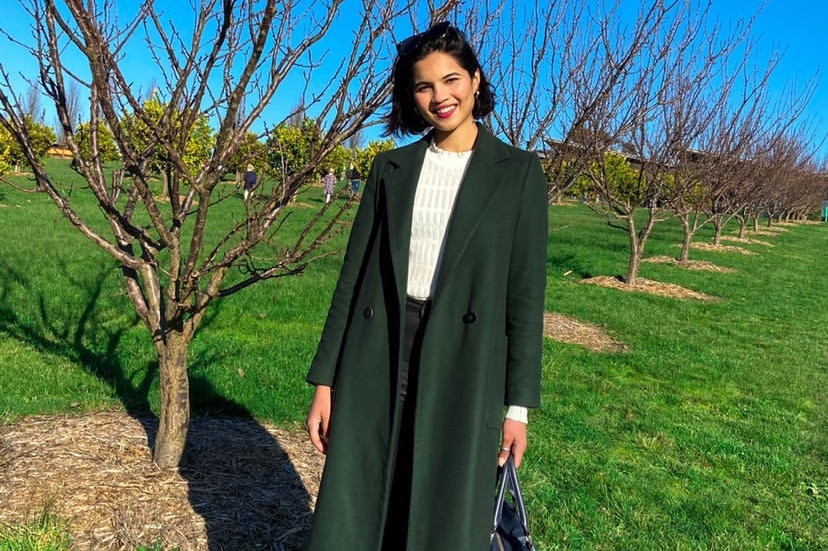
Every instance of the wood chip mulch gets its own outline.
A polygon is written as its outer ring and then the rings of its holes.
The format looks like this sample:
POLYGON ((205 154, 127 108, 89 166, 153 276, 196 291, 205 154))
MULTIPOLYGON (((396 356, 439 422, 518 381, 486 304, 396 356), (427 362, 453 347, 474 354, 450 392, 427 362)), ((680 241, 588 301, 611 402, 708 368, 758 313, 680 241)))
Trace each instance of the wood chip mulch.
POLYGON ((641 262, 665 264, 671 264, 680 267, 692 270, 705 271, 721 273, 731 273, 736 271, 734 269, 717 265, 707 261, 693 260, 681 261, 675 258, 668 256, 655 256, 643 259, 641 262))
POLYGON ((593 351, 604 352, 619 352, 628 349, 625 344, 614 339, 600 326, 580 321, 557 313, 544 312, 544 334, 548 337, 559 342, 579 345, 593 351))
POLYGON ((618 278, 611 276, 599 276, 582 280, 582 283, 602 286, 624 291, 647 293, 662 296, 684 300, 689 299, 699 300, 707 302, 716 302, 718 298, 673 284, 654 281, 641 278, 637 278, 636 282, 632 284, 626 283, 618 278))
POLYGON ((722 236, 720 240, 725 241, 734 242, 746 244, 752 244, 771 247, 775 246, 771 243, 766 241, 748 238, 742 238, 735 236, 722 236))
POLYGON ((764 236, 773 237, 777 236, 781 233, 788 231, 786 228, 775 226, 770 227, 766 227, 762 229, 754 231, 750 231, 750 234, 757 236, 764 236))
POLYGON ((692 243, 691 248, 699 250, 722 252, 729 252, 747 255, 757 255, 758 253, 741 247, 729 245, 716 245, 709 243, 692 243))
POLYGON ((187 467, 177 471, 160 470, 152 465, 149 445, 157 430, 157 418, 133 416, 123 412, 105 412, 84 415, 31 417, 0 428, 0 523, 25 523, 47 511, 57 516, 68 528, 77 550, 134 550, 139 546, 161 542, 167 550, 299 550, 308 530, 324 459, 311 447, 303 430, 289 431, 259 423, 249 418, 193 418, 189 435, 187 467))

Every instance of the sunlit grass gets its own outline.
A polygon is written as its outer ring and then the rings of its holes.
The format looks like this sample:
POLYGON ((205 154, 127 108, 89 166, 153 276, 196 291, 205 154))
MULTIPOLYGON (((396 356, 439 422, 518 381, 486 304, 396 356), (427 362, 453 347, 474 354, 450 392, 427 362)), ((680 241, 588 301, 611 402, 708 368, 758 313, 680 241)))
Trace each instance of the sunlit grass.
POLYGON ((70 551, 72 547, 72 542, 65 528, 57 518, 47 511, 27 523, 15 525, 0 523, 0 551, 70 551))

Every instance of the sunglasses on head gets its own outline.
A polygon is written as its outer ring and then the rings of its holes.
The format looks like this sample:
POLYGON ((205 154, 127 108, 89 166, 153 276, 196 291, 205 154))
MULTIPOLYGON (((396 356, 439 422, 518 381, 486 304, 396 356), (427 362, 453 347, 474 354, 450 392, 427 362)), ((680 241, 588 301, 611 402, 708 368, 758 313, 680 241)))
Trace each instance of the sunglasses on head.
POLYGON ((405 56, 413 54, 423 42, 443 38, 452 30, 456 30, 450 22, 444 21, 433 26, 421 33, 410 36, 397 44, 397 53, 401 56, 405 56))

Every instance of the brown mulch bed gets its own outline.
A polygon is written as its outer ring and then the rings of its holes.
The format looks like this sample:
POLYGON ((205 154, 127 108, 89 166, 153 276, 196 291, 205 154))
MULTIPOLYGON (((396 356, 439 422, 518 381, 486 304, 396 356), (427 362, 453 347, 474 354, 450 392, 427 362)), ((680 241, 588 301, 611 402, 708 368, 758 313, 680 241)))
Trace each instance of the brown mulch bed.
POLYGON ((692 243, 690 248, 701 250, 723 252, 731 252, 746 255, 757 255, 758 253, 741 247, 729 245, 716 245, 709 243, 692 243))
POLYGON ((160 470, 152 465, 149 445, 155 437, 157 418, 135 417, 123 412, 105 412, 86 415, 35 417, 0 427, 0 522, 23 523, 48 510, 65 523, 78 550, 130 550, 159 541, 168 549, 193 550, 278 550, 299 549, 306 535, 324 460, 310 445, 303 430, 289 431, 259 423, 249 418, 193 418, 189 438, 187 467, 177 471, 160 470))
POLYGON ((692 270, 705 271, 723 273, 731 273, 735 271, 731 268, 719 266, 713 263, 707 261, 693 260, 681 261, 675 258, 667 256, 656 256, 643 259, 642 262, 665 264, 663 263, 670 264, 692 270))
POLYGON ((544 312, 544 334, 556 341, 564 343, 581 345, 590 350, 602 352, 616 352, 626 350, 626 345, 612 338, 601 327, 574 319, 557 313, 544 312))
POLYGON ((820 220, 810 220, 802 220, 786 222, 775 222, 773 227, 779 226, 784 227, 794 227, 802 225, 821 225, 826 223, 820 220))
POLYGON ((775 226, 770 227, 766 227, 762 229, 754 231, 752 230, 749 232, 751 235, 766 236, 774 237, 779 235, 781 233, 788 231, 786 228, 775 226))
POLYGON ((742 238, 735 236, 722 236, 721 239, 723 241, 734 242, 746 244, 752 244, 770 247, 774 246, 773 244, 766 241, 748 238, 742 238))
POLYGON ((634 284, 628 284, 616 277, 608 276, 600 276, 582 280, 582 283, 598 285, 625 291, 646 293, 684 300, 689 299, 699 300, 707 302, 714 302, 718 300, 716 297, 688 289, 675 284, 665 283, 638 278, 634 284))

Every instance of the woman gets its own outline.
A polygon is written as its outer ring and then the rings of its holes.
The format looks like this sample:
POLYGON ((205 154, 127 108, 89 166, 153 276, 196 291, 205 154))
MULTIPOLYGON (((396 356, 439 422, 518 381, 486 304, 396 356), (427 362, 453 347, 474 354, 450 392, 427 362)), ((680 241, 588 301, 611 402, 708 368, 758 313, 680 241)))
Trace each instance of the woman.
POLYGON ((325 204, 329 204, 333 195, 336 182, 336 177, 334 173, 334 169, 330 168, 327 173, 323 179, 325 195, 325 204))
POLYGON ((496 467, 512 453, 518 465, 527 446, 525 409, 539 406, 547 226, 546 185, 537 156, 503 144, 474 121, 491 113, 495 99, 475 54, 460 30, 443 22, 400 43, 393 71, 392 109, 385 119, 388 134, 417 134, 432 129, 421 141, 377 156, 369 175, 320 343, 307 378, 317 389, 306 421, 313 445, 327 456, 308 547, 312 550, 480 551, 489 545, 496 467))

